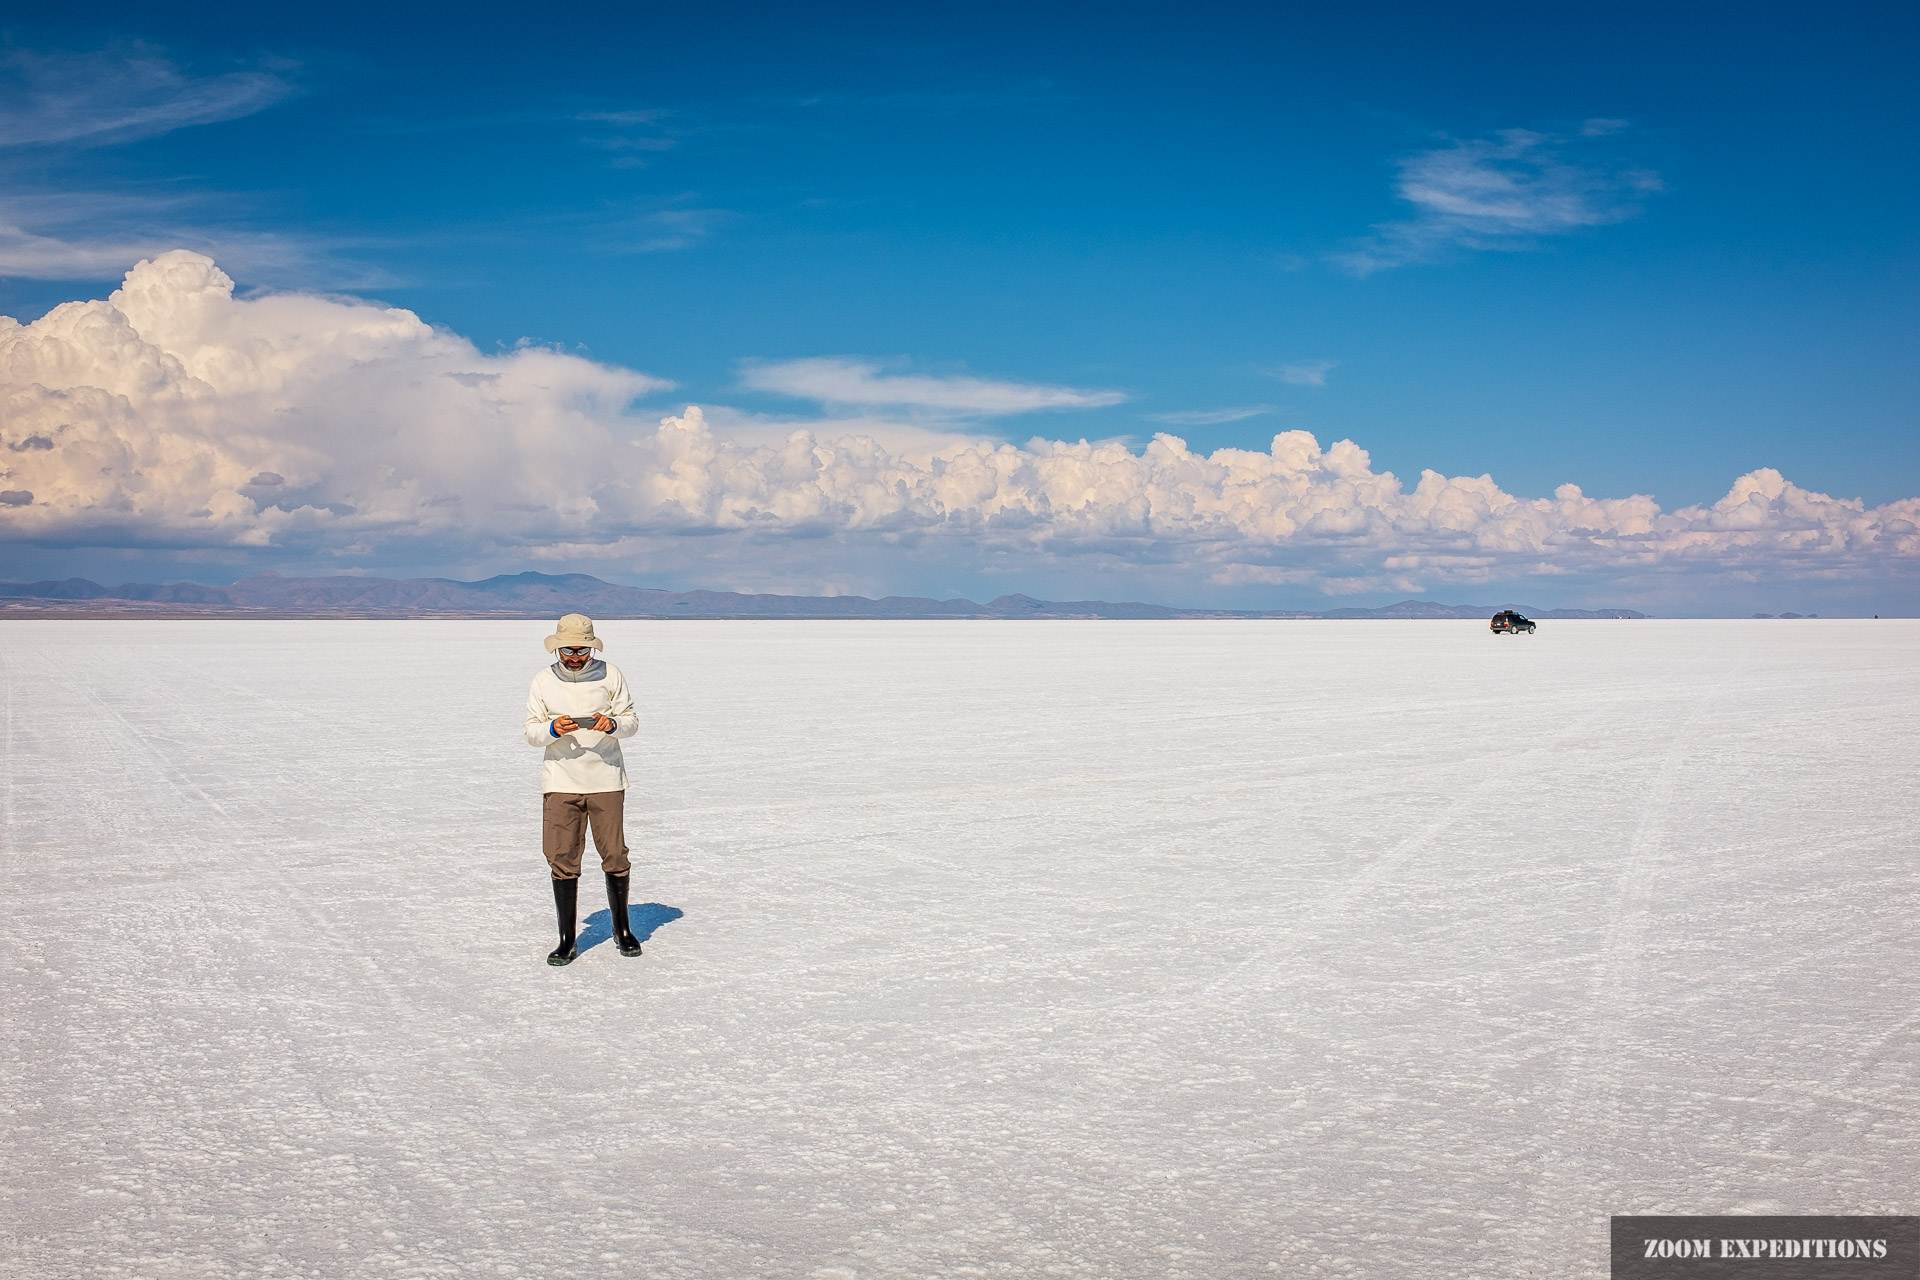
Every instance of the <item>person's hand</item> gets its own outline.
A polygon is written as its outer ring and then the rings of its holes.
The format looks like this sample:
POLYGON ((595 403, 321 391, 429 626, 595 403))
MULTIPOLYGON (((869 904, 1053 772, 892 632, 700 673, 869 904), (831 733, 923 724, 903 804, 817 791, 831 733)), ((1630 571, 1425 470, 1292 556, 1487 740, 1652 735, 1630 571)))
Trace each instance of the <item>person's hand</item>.
POLYGON ((617 728, 617 724, 612 718, 600 713, 595 713, 587 726, 604 733, 611 733, 617 728))
POLYGON ((555 718, 552 723, 552 733, 557 737, 574 732, 580 727, 570 716, 562 715, 555 718))

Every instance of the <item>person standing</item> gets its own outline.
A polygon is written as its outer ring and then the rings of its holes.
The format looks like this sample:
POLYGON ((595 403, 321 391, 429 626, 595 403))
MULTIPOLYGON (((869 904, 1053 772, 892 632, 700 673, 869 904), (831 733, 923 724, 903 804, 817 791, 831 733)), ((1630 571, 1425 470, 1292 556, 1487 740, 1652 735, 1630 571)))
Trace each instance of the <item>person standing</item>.
POLYGON ((628 783, 620 741, 637 733, 638 717, 620 669, 593 655, 604 647, 587 615, 572 613, 562 616, 544 645, 558 660, 534 676, 529 692, 524 733, 529 744, 544 748, 541 778, 543 797, 543 851, 549 864, 559 927, 559 944, 547 957, 548 964, 562 967, 575 959, 577 892, 588 826, 602 863, 615 942, 622 956, 639 956, 642 948, 628 921, 630 862, 624 836, 624 796, 628 783))

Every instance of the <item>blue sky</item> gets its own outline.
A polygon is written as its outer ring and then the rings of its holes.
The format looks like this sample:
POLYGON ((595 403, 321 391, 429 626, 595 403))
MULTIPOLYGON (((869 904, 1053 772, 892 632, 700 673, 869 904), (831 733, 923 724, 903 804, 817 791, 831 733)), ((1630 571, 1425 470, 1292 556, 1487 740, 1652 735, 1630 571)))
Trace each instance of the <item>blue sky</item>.
MULTIPOLYGON (((0 312, 28 323, 63 301, 107 298, 138 259, 184 247, 218 262, 241 300, 308 295, 401 307, 495 362, 533 346, 648 379, 588 424, 617 443, 697 404, 716 438, 767 449, 798 425, 827 440, 862 432, 921 467, 963 442, 1119 442, 1137 456, 1163 431, 1202 457, 1224 447, 1265 453, 1282 431, 1365 448, 1371 475, 1492 478, 1491 514, 1575 483, 1587 498, 1651 497, 1667 524, 1613 513, 1613 556, 1556 550, 1598 517, 1547 513, 1529 531, 1464 525, 1398 506, 1362 497, 1376 534, 1240 515, 1167 539, 1165 469, 1147 513, 1058 524, 1064 483, 1050 472, 1044 536, 1012 537, 1006 488, 954 519, 951 494, 884 511, 835 491, 800 516, 714 500, 676 526, 652 503, 493 537, 487 521, 366 524, 383 500, 341 478, 387 446, 371 431, 362 458, 315 461, 301 501, 336 527, 187 527, 229 491, 287 513, 289 498, 230 485, 182 494, 178 519, 101 491, 50 498, 67 419, 15 412, 15 489, 0 517, 18 572, 225 578, 254 569, 456 573, 567 566, 637 583, 866 592, 1096 594, 1249 606, 1479 596, 1733 611, 1915 600, 1908 501, 1918 494, 1915 10, 1894 5, 1813 8, 1389 6, 1119 12, 1095 6, 983 7, 932 16, 903 7, 403 11, 399 8, 101 7, 77 24, 15 19, 0 74, 0 312), (1712 514, 1737 478, 1775 471, 1773 544, 1703 547, 1747 518, 1712 514), (1823 561, 1792 535, 1852 520, 1796 493, 1853 501, 1884 515, 1823 561), (1659 535, 1658 565, 1619 546, 1659 535)), ((280 476, 281 463, 221 439, 221 465, 280 476)), ((621 453, 586 466, 646 488, 621 453)), ((415 448, 422 477, 452 465, 415 448)))

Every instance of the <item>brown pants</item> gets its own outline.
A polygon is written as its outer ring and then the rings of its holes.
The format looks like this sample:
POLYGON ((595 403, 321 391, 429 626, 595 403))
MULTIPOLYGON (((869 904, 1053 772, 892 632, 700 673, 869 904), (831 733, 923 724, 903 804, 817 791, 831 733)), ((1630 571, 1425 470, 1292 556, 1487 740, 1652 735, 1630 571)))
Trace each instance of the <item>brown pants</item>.
POLYGON ((591 825, 594 845, 606 874, 625 875, 631 870, 623 830, 624 790, 599 793, 546 793, 543 798, 543 852, 550 865, 552 879, 574 879, 580 876, 587 825, 591 825))

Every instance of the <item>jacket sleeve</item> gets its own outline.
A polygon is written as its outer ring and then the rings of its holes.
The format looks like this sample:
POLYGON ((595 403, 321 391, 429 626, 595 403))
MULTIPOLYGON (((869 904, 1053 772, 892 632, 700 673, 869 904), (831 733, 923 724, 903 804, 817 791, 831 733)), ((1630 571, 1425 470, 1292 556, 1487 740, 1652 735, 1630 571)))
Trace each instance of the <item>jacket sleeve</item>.
POLYGON ((540 692, 539 681, 537 675, 529 690, 524 735, 528 744, 544 748, 556 741, 549 728, 555 713, 550 712, 540 692))
POLYGON ((610 682, 609 697, 609 707, 605 713, 616 721, 616 729, 612 736, 619 740, 633 737, 638 731, 638 718, 630 692, 621 673, 615 669, 616 680, 610 682))

